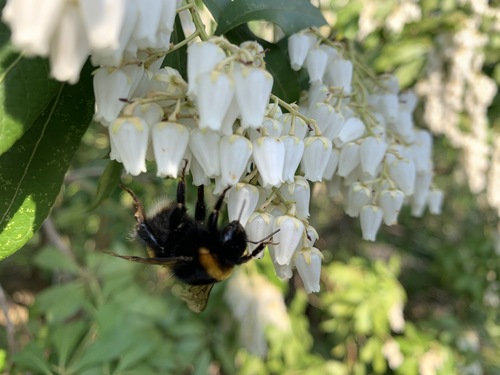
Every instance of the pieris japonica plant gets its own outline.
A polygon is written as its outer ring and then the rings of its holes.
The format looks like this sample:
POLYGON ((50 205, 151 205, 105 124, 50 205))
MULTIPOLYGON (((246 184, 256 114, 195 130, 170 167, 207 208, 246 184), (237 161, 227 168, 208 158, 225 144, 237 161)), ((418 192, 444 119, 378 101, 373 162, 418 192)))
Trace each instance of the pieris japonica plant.
MULTIPOLYGON (((159 178, 177 178, 182 171, 191 175, 194 185, 214 185, 214 195, 231 188, 226 196, 230 220, 238 219, 245 228, 250 240, 256 242, 276 231, 268 250, 279 278, 291 278, 296 268, 308 293, 319 291, 322 254, 313 244, 319 235, 311 225, 309 208, 312 183, 328 184, 332 198, 343 199, 346 214, 360 219, 363 239, 374 241, 381 224, 394 225, 403 204, 409 204, 414 215, 421 216, 427 206, 431 213, 440 213, 442 191, 433 186, 432 138, 428 132, 415 126, 412 116, 418 98, 410 92, 400 92, 397 78, 392 75, 374 76, 369 67, 361 66, 355 50, 346 43, 330 39, 317 27, 325 23, 318 10, 307 2, 290 5, 310 14, 314 24, 296 24, 293 29, 281 24, 287 35, 288 55, 276 60, 280 50, 273 43, 255 41, 255 37, 245 40, 224 34, 240 25, 221 19, 216 35, 207 35, 194 1, 82 0, 78 1, 56 0, 36 4, 26 0, 8 0, 1 18, 10 27, 12 44, 26 55, 48 57, 50 76, 77 86, 63 86, 46 94, 55 104, 43 124, 68 121, 66 113, 56 105, 68 99, 86 108, 73 122, 88 122, 88 103, 95 100, 91 110, 94 121, 100 123, 109 136, 109 158, 121 164, 126 174, 133 176, 153 172, 159 178), (277 75, 282 70, 298 82, 296 70, 307 72, 309 80, 297 104, 289 104, 299 98, 299 92, 282 92, 283 77, 276 83, 277 75), (92 94, 81 95, 81 91, 91 78, 92 94), (93 68, 81 71, 88 59, 93 68), (174 25, 177 12, 183 15, 174 25)), ((63 157, 55 160, 66 166, 77 143, 71 137, 71 123, 56 145, 75 144, 63 157)), ((0 250, 0 257, 15 251, 16 241, 10 237, 11 243, 0 250)), ((33 117, 45 108, 43 103, 27 115, 33 117)), ((15 219, 16 211, 8 211, 8 219, 15 219)), ((270 15, 270 21, 280 24, 285 17, 276 20, 270 15)), ((44 204, 48 209, 53 202, 48 199, 44 204)), ((84 133, 78 131, 75 140, 84 133)), ((41 136, 48 132, 42 127, 41 136)))

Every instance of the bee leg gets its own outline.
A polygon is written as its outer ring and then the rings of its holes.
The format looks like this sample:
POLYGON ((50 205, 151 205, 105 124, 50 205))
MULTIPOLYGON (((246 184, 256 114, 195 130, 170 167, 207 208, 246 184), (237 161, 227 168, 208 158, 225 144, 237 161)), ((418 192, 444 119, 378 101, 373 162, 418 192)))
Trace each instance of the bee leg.
POLYGON ((119 186, 125 191, 129 194, 130 194, 133 199, 135 212, 134 215, 135 218, 138 223, 143 223, 144 221, 145 216, 144 209, 142 205, 136 195, 128 188, 125 185, 121 184, 119 186))
POLYGON ((204 196, 204 185, 200 185, 198 188, 198 193, 195 211, 195 220, 199 222, 203 222, 205 220, 206 216, 206 206, 204 196))
POLYGON ((238 265, 243 264, 249 261, 259 255, 265 248, 268 244, 272 244, 270 240, 269 240, 259 243, 259 244, 250 254, 240 257, 237 262, 238 265))
POLYGON ((231 187, 227 187, 221 194, 212 212, 209 217, 208 222, 208 229, 213 233, 217 232, 217 224, 219 212, 223 203, 225 195, 227 192, 231 187))

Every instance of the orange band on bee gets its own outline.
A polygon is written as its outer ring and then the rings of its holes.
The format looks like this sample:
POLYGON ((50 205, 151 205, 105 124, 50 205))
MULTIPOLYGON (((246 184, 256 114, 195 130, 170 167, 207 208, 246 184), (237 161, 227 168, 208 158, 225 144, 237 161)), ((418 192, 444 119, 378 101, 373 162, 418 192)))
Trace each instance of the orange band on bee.
POLYGON ((200 263, 206 271, 209 276, 218 281, 221 281, 226 279, 231 275, 232 271, 232 267, 222 267, 216 258, 208 249, 204 247, 200 247, 198 251, 199 253, 199 261, 200 263))

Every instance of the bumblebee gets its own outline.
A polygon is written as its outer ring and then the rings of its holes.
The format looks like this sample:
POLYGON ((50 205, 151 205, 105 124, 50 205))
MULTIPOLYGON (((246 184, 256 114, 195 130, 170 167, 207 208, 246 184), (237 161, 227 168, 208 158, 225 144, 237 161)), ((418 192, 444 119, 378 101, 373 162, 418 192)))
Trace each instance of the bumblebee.
POLYGON ((205 222, 207 208, 204 199, 204 185, 199 185, 194 219, 188 215, 185 200, 186 185, 183 170, 177 187, 176 202, 166 206, 149 215, 145 214, 144 209, 136 195, 126 186, 119 186, 133 197, 136 223, 134 237, 146 245, 148 258, 133 256, 124 256, 113 253, 111 255, 134 262, 161 265, 170 269, 174 278, 186 285, 181 294, 190 309, 195 312, 200 312, 205 309, 211 289, 215 283, 225 280, 230 276, 234 267, 247 262, 260 254, 271 241, 275 232, 258 242, 249 241, 246 232, 238 220, 234 220, 220 230, 218 226, 219 213, 225 196, 229 188, 225 189, 218 199, 212 211, 205 222), (247 253, 247 242, 258 244, 251 253, 247 253))

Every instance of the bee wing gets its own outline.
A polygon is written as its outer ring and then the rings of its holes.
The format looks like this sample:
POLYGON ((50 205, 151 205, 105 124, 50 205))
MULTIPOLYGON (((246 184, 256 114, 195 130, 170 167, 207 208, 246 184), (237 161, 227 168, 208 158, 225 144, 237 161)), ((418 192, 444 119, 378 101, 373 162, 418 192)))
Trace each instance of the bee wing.
POLYGON ((105 252, 108 254, 120 258, 130 261, 145 264, 154 264, 158 265, 167 266, 180 262, 188 262, 192 261, 192 257, 179 257, 157 258, 146 258, 135 256, 125 256, 117 254, 113 252, 105 252))
POLYGON ((181 298, 185 301, 190 310, 197 313, 202 312, 205 308, 207 304, 209 296, 214 284, 209 284, 207 285, 185 285, 184 288, 180 294, 181 298))

